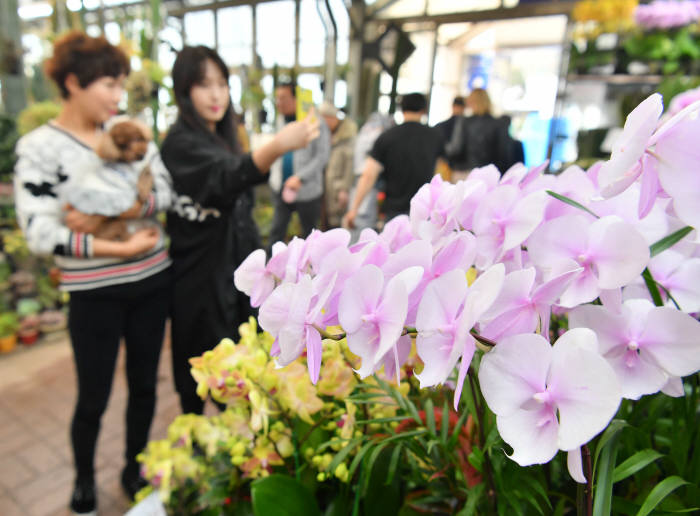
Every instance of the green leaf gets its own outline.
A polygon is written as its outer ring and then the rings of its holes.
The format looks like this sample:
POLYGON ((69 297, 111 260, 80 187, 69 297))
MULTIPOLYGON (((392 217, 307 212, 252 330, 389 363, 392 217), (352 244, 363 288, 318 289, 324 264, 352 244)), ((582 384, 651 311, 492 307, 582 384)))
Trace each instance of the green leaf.
POLYGON ((440 438, 443 445, 447 445, 447 439, 449 427, 449 410, 447 401, 445 400, 443 404, 442 415, 442 423, 440 433, 440 438))
POLYGON ((328 472, 332 475, 339 464, 344 461, 351 451, 356 448, 358 444, 362 442, 364 438, 360 437, 352 440, 334 456, 328 468, 328 472))
POLYGON ((654 303, 654 305, 659 307, 664 305, 663 301, 659 292, 657 285, 650 272, 648 268, 645 268, 642 274, 645 283, 654 303))
POLYGON ((275 474, 268 477, 256 480, 251 485, 251 494, 253 509, 256 516, 320 516, 320 511, 315 499, 304 486, 291 476, 275 474))
POLYGON ((333 500, 329 504, 324 513, 324 516, 347 516, 348 512, 348 507, 350 507, 352 502, 347 495, 341 492, 337 494, 333 500))
POLYGON ((429 397, 425 404, 425 409, 426 424, 431 436, 436 436, 436 426, 435 421, 434 406, 432 401, 429 397))
POLYGON ((599 445, 598 449, 602 449, 600 456, 600 461, 597 473, 593 507, 593 516, 609 516, 611 513, 613 480, 613 474, 618 447, 619 434, 619 430, 604 443, 599 445))
POLYGON ((651 257, 653 257, 665 250, 671 247, 681 240, 691 232, 692 232, 694 228, 687 226, 659 240, 650 246, 650 251, 651 257))
POLYGON ((422 435, 428 432, 426 429, 415 430, 417 431, 407 432, 403 432, 381 440, 382 444, 386 444, 386 443, 398 440, 405 440, 414 437, 422 435))
POLYGON ((364 474, 365 478, 364 486, 357 486, 362 488, 362 491, 366 493, 367 490, 370 483, 370 479, 372 476, 372 472, 376 461, 382 451, 389 443, 383 442, 375 447, 372 452, 368 457, 367 461, 364 466, 365 470, 364 474))
MULTIPOLYGON (((469 414, 469 411, 463 411, 453 430, 452 434, 448 442, 448 448, 452 449, 456 446, 461 429, 465 422, 469 414)), ((466 387, 466 381, 465 383, 465 389, 466 387)))
POLYGON ((532 475, 523 475, 522 477, 523 481, 531 487, 533 491, 540 495, 546 503, 551 510, 552 506, 548 496, 541 482, 532 475))
POLYGON ((371 448, 377 444, 371 440, 364 445, 362 447, 356 455, 353 460, 350 466, 349 471, 349 477, 352 478, 355 471, 361 462, 362 459, 367 452, 371 448))
POLYGON ((566 507, 566 499, 561 498, 555 507, 555 509, 553 513, 553 516, 562 516, 564 515, 564 511, 566 507))
POLYGON ((593 471, 593 477, 595 478, 598 460, 602 450, 606 443, 629 424, 625 421, 620 419, 613 419, 601 436, 598 442, 594 458, 593 471))
POLYGON ((616 467, 613 473, 613 482, 618 482, 634 474, 664 455, 652 449, 646 449, 638 452, 633 455, 616 467))
POLYGON ((401 454, 403 450, 403 446, 400 442, 394 449, 391 456, 386 483, 387 485, 392 483, 394 479, 398 465, 401 454))
POLYGON ((479 473, 483 473, 484 454, 482 450, 478 448, 474 448, 468 456, 468 461, 479 473))
POLYGON ((364 420, 356 420, 355 423, 358 424, 376 424, 388 422, 401 421, 409 419, 413 419, 409 416, 396 416, 392 417, 377 418, 364 420))
POLYGON ((480 483, 468 491, 466 503, 464 507, 456 516, 472 516, 476 514, 477 507, 480 500, 483 495, 485 488, 484 483, 480 483))
POLYGON ((567 197, 557 193, 550 190, 546 190, 546 193, 555 198, 563 202, 579 209, 586 212, 596 218, 601 218, 592 211, 576 201, 567 197))
POLYGON ((255 516, 252 506, 250 502, 246 500, 239 500, 235 502, 235 504, 231 510, 231 516, 255 516))
POLYGON ((672 476, 665 479, 660 483, 654 487, 645 500, 636 516, 645 516, 651 513, 656 506, 667 496, 677 488, 690 483, 685 480, 677 476, 672 476))
POLYGON ((364 516, 381 516, 394 515, 398 513, 401 505, 401 501, 399 481, 399 477, 397 474, 391 483, 387 484, 388 471, 390 463, 390 457, 389 450, 384 450, 384 453, 378 454, 375 461, 367 471, 368 485, 363 502, 363 512, 364 516))

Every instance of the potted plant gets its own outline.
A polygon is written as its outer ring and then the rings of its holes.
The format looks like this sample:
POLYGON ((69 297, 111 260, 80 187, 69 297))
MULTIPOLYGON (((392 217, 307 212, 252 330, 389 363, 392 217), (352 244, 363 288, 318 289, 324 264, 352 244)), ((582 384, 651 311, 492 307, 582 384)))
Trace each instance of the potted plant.
POLYGON ((21 343, 28 346, 33 344, 38 340, 39 334, 40 318, 38 314, 30 314, 21 319, 17 333, 17 336, 21 343))
POLYGON ((64 330, 67 326, 67 316, 64 311, 56 309, 44 310, 39 316, 40 321, 39 325, 39 329, 43 334, 64 330))
POLYGON ((19 326, 18 318, 14 312, 5 312, 0 315, 0 353, 6 353, 12 351, 16 346, 17 337, 16 333, 19 326))

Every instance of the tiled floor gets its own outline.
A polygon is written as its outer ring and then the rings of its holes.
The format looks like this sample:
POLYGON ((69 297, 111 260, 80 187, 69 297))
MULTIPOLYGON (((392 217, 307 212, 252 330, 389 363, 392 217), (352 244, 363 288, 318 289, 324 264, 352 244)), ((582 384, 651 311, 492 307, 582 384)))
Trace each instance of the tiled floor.
MULTIPOLYGON (((75 375, 68 338, 63 334, 43 341, 30 348, 22 348, 0 357, 0 516, 66 516, 70 513, 67 508, 73 480, 73 473, 68 430, 76 393, 75 375)), ((103 418, 96 459, 99 516, 123 515, 129 509, 129 504, 120 487, 119 475, 123 465, 124 441, 124 415, 126 400, 126 386, 123 351, 120 355, 109 405, 103 418)), ((179 403, 172 384, 169 340, 166 336, 159 372, 157 412, 151 431, 151 438, 164 438, 168 425, 179 412, 179 403)))

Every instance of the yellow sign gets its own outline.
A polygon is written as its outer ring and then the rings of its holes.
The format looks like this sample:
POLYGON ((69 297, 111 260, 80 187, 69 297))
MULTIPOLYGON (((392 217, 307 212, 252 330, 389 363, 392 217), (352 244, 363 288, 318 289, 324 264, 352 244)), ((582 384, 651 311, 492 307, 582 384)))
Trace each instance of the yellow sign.
POLYGON ((299 121, 303 120, 308 115, 309 111, 313 106, 313 96, 311 90, 302 88, 296 85, 296 94, 297 104, 296 119, 299 121))

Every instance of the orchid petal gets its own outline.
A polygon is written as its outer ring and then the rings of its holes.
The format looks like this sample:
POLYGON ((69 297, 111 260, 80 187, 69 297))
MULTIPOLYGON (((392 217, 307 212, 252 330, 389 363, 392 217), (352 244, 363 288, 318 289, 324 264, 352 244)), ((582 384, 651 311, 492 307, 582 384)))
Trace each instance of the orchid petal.
POLYGON ((689 315, 668 307, 656 307, 648 313, 644 331, 640 339, 641 351, 649 353, 660 366, 672 376, 684 377, 700 370, 700 323, 689 315))
POLYGON ((474 339, 471 335, 467 335, 467 338, 463 345, 461 360, 457 382, 455 389, 453 404, 455 410, 457 412, 465 378, 473 357, 476 348, 475 345, 474 339))
POLYGON ((560 337, 553 347, 552 360, 547 385, 559 412, 559 448, 567 451, 577 448, 586 443, 605 428, 617 411, 621 400, 621 392, 619 382, 611 366, 597 352, 597 343, 595 333, 589 329, 580 328, 569 331, 560 337))
POLYGON ((581 448, 576 448, 578 449, 571 450, 567 452, 567 467, 570 474, 573 480, 579 483, 585 484, 587 481, 584 474, 583 469, 582 463, 581 448))
POLYGON ((670 377, 667 382, 662 388, 661 391, 665 394, 671 397, 683 397, 685 394, 682 379, 678 377, 670 377))
POLYGON ((498 415, 497 420, 498 430, 501 436, 513 449, 513 454, 509 457, 520 465, 525 466, 549 462, 557 454, 557 435, 559 426, 553 409, 545 405, 536 410, 526 410, 520 409, 506 416, 498 415))
POLYGON ((315 386, 318 381, 321 363, 322 345, 321 337, 317 330, 307 326, 305 331, 305 335, 307 354, 307 365, 311 381, 315 386))
POLYGON ((347 280, 339 301, 338 314, 339 322, 346 332, 351 333, 356 332, 362 323, 362 315, 375 308, 378 302, 383 288, 384 278, 382 271, 374 265, 365 265, 357 273, 347 280))
POLYGON ((643 236, 627 223, 610 217, 606 217, 593 223, 590 228, 589 249, 590 254, 596 266, 598 279, 598 286, 603 289, 609 289, 621 287, 631 282, 642 273, 650 258, 649 248, 643 236))
POLYGON ((507 415, 518 411, 523 404, 532 399, 533 395, 545 390, 547 372, 549 368, 552 354, 552 348, 548 342, 539 335, 531 334, 524 334, 505 338, 482 358, 479 370, 479 380, 483 395, 491 410, 498 415, 507 415))

